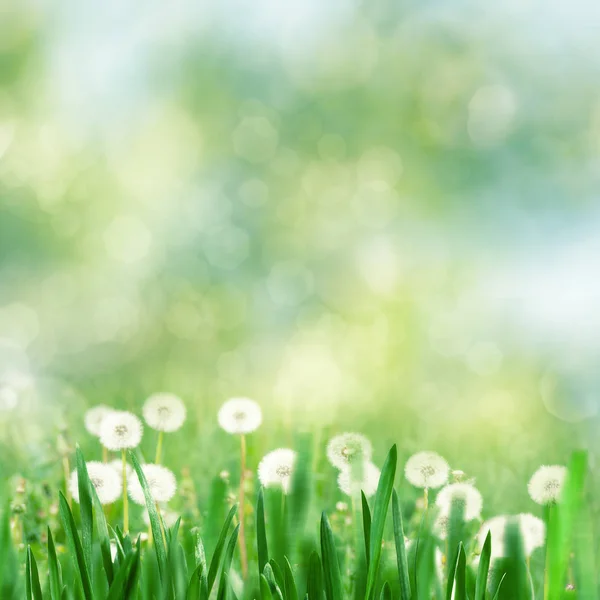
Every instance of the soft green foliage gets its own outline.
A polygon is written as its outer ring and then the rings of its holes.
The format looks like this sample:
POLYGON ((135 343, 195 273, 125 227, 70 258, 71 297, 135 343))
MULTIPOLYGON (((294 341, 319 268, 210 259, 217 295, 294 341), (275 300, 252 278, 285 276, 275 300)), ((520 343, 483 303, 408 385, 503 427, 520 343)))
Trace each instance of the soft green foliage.
MULTIPOLYGON (((441 599, 444 586, 448 600, 528 600, 539 598, 532 586, 532 563, 526 558, 521 530, 516 520, 509 521, 506 528, 503 558, 494 558, 494 538, 488 533, 480 553, 478 568, 472 567, 471 540, 465 537, 458 539, 455 551, 436 543, 428 529, 428 518, 419 524, 413 544, 415 554, 411 560, 406 549, 401 504, 395 489, 396 450, 393 446, 384 465, 374 503, 372 526, 365 528, 365 548, 370 548, 371 560, 362 566, 349 558, 354 549, 352 535, 344 542, 345 533, 336 526, 337 534, 324 511, 321 516, 319 539, 320 552, 296 539, 289 546, 295 558, 292 563, 286 555, 281 563, 271 556, 266 540, 270 514, 264 508, 264 491, 260 488, 257 495, 256 544, 251 544, 250 558, 259 568, 244 582, 240 579, 237 548, 240 523, 231 529, 238 507, 234 504, 225 519, 208 568, 200 532, 192 541, 191 555, 185 548, 190 527, 179 520, 170 528, 166 528, 157 512, 149 518, 157 535, 152 544, 122 534, 117 527, 111 535, 119 550, 106 563, 101 556, 101 547, 106 534, 106 525, 92 528, 95 490, 90 482, 82 455, 77 450, 80 496, 87 494, 90 501, 81 504, 78 514, 79 527, 65 497, 60 494, 60 507, 67 552, 58 554, 53 532, 48 532, 47 553, 40 578, 39 563, 30 546, 25 553, 25 591, 27 600, 61 600, 65 598, 92 600, 208 600, 217 581, 215 593, 218 600, 255 598, 285 600, 342 600, 352 597, 352 583, 358 580, 357 568, 364 568, 367 586, 364 598, 415 600, 419 597, 441 599), (455 556, 445 566, 433 563, 436 545, 446 557, 455 556), (382 551, 387 545, 395 550, 393 559, 382 551), (84 546, 83 537, 87 528, 90 540, 84 546), (415 580, 418 597, 408 583, 415 580), (159 571, 159 580, 153 579, 152 570, 159 571), (391 519, 387 514, 391 499, 391 519), (75 577, 70 579, 65 576, 66 571, 75 577), (166 545, 161 545, 164 530, 166 545), (69 558, 74 567, 68 570, 69 558)), ((548 511, 549 530, 562 532, 558 539, 549 538, 546 550, 549 556, 572 556, 580 567, 575 575, 575 589, 569 596, 582 600, 595 597, 590 570, 584 566, 595 561, 589 544, 583 546, 584 555, 571 532, 575 523, 585 519, 585 503, 581 501, 586 464, 585 455, 575 454, 569 468, 569 481, 561 502, 548 511)), ((543 598, 553 598, 552 580, 567 581, 571 569, 564 565, 547 569, 543 598)), ((451 530, 464 531, 464 504, 456 501, 451 513, 448 540, 452 538, 451 530)), ((149 499, 151 493, 137 458, 132 454, 131 460, 149 499)), ((363 512, 368 515, 368 504, 363 494, 363 512)), ((302 507, 302 511, 313 515, 311 507, 302 507)), ((566 598, 564 586, 559 598, 566 598)), ((284 510, 284 518, 293 518, 284 510)), ((11 551, 8 543, 3 551, 11 551)))

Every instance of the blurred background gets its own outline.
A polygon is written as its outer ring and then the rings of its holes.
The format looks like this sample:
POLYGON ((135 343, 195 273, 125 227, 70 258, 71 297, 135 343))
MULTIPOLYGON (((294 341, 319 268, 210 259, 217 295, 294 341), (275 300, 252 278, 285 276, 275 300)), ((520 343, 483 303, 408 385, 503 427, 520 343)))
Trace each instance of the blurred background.
POLYGON ((56 435, 98 451, 80 423, 84 410, 99 402, 138 411, 146 395, 159 390, 173 391, 186 400, 191 416, 183 433, 168 440, 167 458, 190 467, 198 484, 236 462, 236 441, 216 429, 216 409, 227 397, 243 395, 257 399, 266 411, 264 432, 250 443, 255 462, 265 450, 288 443, 294 431, 312 430, 324 442, 329 432, 358 429, 373 438, 379 464, 393 441, 399 443, 401 463, 414 450, 435 449, 478 480, 491 511, 522 510, 528 477, 542 463, 564 463, 575 446, 596 452, 600 385, 600 4, 586 0, 514 0, 493 4, 473 1, 231 0, 216 2, 10 2, 0 9, 0 458, 5 473, 52 472, 59 454, 56 435))

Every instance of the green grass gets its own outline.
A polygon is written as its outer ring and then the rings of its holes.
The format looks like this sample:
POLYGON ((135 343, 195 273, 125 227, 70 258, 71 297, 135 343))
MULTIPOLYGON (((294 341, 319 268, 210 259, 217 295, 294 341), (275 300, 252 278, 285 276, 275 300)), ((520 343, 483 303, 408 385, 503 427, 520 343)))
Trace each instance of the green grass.
POLYGON ((396 492, 397 450, 392 447, 384 464, 375 496, 369 501, 362 495, 362 506, 340 520, 338 511, 322 512, 319 525, 298 515, 314 515, 310 491, 296 489, 307 480, 297 475, 288 498, 271 489, 258 489, 254 505, 243 511, 234 503, 221 525, 217 540, 202 535, 215 529, 179 519, 168 529, 157 510, 136 454, 129 455, 145 493, 153 536, 152 545, 136 534, 124 535, 118 526, 118 517, 107 520, 89 478, 81 450, 77 449, 76 456, 81 504, 71 507, 62 493, 58 496, 62 528, 48 532, 47 545, 18 551, 7 534, 7 511, 3 513, 1 554, 6 560, 19 554, 26 566, 19 574, 4 568, 2 582, 3 598, 21 598, 24 593, 27 600, 102 600, 131 599, 139 600, 248 599, 309 600, 376 599, 497 600, 597 598, 593 547, 578 530, 589 514, 583 498, 587 461, 584 453, 574 453, 561 501, 547 510, 548 534, 545 563, 526 558, 520 528, 513 522, 506 525, 506 557, 493 560, 494 539, 488 534, 475 567, 473 563, 475 548, 464 519, 464 508, 459 501, 452 507, 447 544, 435 538, 427 513, 415 528, 405 527, 402 511, 402 500, 396 492), (251 568, 247 581, 241 581, 238 546, 241 515, 246 517, 251 568), (542 577, 544 588, 535 591, 532 582, 542 577), (443 565, 435 565, 436 550, 443 555, 443 565), (405 535, 414 542, 408 550, 405 535), (118 548, 112 557, 111 542, 118 548), (288 535, 294 523, 294 536, 288 535), (352 535, 359 531, 361 540, 352 535))

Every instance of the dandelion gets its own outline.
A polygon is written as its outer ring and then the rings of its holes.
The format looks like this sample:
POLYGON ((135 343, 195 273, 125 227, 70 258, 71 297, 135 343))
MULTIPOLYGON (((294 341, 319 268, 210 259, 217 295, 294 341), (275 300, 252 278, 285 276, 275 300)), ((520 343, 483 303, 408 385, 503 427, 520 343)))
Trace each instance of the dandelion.
POLYGON ((107 415, 114 411, 112 409, 104 404, 100 404, 90 409, 85 413, 84 422, 85 427, 90 434, 96 437, 100 437, 101 427, 102 422, 107 415))
POLYGON ((258 477, 262 485, 266 487, 280 486, 285 494, 289 493, 291 486, 292 477, 297 455, 295 451, 290 449, 282 448, 273 451, 264 456, 258 467, 258 477))
POLYGON ((357 473, 357 470, 352 468, 346 468, 341 471, 338 477, 338 486, 343 493, 353 497, 360 494, 361 489, 364 492, 365 496, 370 497, 376 492, 380 476, 380 471, 373 463, 369 462, 363 464, 361 469, 357 473))
POLYGON ((501 515, 492 518, 483 523, 477 535, 477 540, 480 548, 482 548, 488 532, 491 532, 492 542, 492 558, 500 558, 506 556, 506 527, 512 522, 517 521, 522 538, 524 554, 529 557, 535 549, 544 546, 546 533, 544 521, 528 513, 512 516, 501 515))
POLYGON ((123 411, 112 411, 102 419, 100 430, 100 440, 103 445, 110 450, 115 451, 129 449, 137 447, 141 441, 143 428, 141 422, 138 417, 129 412, 123 411))
POLYGON ((127 487, 127 469, 126 450, 138 446, 141 440, 143 428, 141 422, 138 417, 129 412, 123 411, 112 411, 102 420, 100 431, 100 440, 103 446, 111 450, 121 450, 123 502, 123 524, 124 532, 128 534, 129 528, 129 513, 127 487))
POLYGON ((433 525, 433 531, 438 538, 442 540, 446 539, 448 535, 449 525, 450 520, 448 515, 439 513, 433 525))
POLYGON ((161 460, 164 432, 173 432, 181 428, 186 418, 186 409, 181 399, 174 394, 161 392, 151 395, 146 401, 142 410, 144 418, 149 427, 158 431, 158 436, 155 460, 157 465, 161 460))
POLYGON ((332 438, 327 445, 327 456, 330 463, 335 467, 339 469, 344 469, 354 463, 360 463, 370 461, 372 456, 372 446, 369 440, 363 435, 356 433, 343 433, 332 438))
MULTIPOLYGON (((177 487, 175 476, 171 470, 161 465, 151 464, 146 464, 141 467, 145 477, 153 500, 157 503, 165 503, 172 499, 175 494, 177 487)), ((129 497, 136 503, 145 507, 146 503, 143 488, 138 478, 132 478, 129 488, 129 497)))
MULTIPOLYGON (((91 461, 86 463, 87 470, 89 478, 96 491, 100 503, 104 505, 115 502, 120 496, 122 489, 121 481, 119 476, 114 470, 104 463, 96 461, 91 461)), ((79 503, 78 473, 75 469, 71 474, 69 485, 70 492, 74 500, 79 503)))
POLYGON ((255 431, 262 424, 262 412, 260 406, 253 400, 246 398, 232 398, 223 404, 218 413, 218 420, 219 424, 227 433, 244 435, 255 431))
POLYGON ((483 501, 481 493, 471 484, 467 483, 453 483, 442 488, 438 494, 435 502, 441 514, 449 516, 451 511, 451 507, 454 500, 458 498, 463 499, 465 507, 464 518, 467 521, 480 518, 483 505, 483 501))
POLYGON ((435 489, 440 487, 447 483, 449 474, 449 466, 445 459, 435 452, 425 451, 413 455, 408 460, 405 466, 405 475, 407 480, 416 487, 428 489, 435 489))
POLYGON ((218 413, 218 423, 227 433, 240 435, 240 473, 239 496, 240 532, 239 531, 242 574, 245 580, 248 570, 248 563, 245 539, 245 495, 246 457, 246 444, 245 435, 254 431, 262 424, 262 412, 260 406, 253 400, 246 398, 232 398, 223 404, 218 413))
POLYGON ((557 502, 560 498, 563 486, 567 473, 566 467, 557 465, 551 466, 541 466, 532 476, 528 484, 528 492, 533 501, 541 505, 545 505, 557 502))

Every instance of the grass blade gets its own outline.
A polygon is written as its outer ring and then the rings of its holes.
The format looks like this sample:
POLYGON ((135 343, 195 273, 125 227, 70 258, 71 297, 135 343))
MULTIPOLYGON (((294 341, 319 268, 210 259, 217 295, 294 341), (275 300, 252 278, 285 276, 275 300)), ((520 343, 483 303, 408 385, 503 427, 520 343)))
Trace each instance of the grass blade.
POLYGON ((92 566, 93 523, 92 494, 92 485, 90 481, 85 460, 78 445, 76 448, 76 465, 78 482, 79 500, 82 534, 82 544, 84 560, 89 572, 91 582, 93 577, 92 566))
POLYGON ((151 525, 152 533, 159 571, 161 581, 166 578, 168 569, 167 560, 167 554, 162 535, 162 529, 157 509, 142 468, 136 456, 133 452, 129 452, 130 459, 142 488, 151 525))
POLYGON ((229 586, 229 574, 239 533, 240 525, 239 523, 234 530, 229 540, 225 553, 222 568, 221 575, 217 597, 218 600, 225 600, 229 586))
POLYGON ((466 556, 462 542, 459 542, 457 560, 454 571, 454 589, 453 600, 467 600, 466 583, 466 556))
POLYGON ((286 600, 298 600, 298 595, 297 588, 292 568, 287 557, 285 557, 284 564, 284 588, 285 596, 286 600))
POLYGON ((263 573, 265 566, 268 562, 269 558, 268 553, 268 547, 265 523, 264 502, 264 492, 262 486, 259 490, 258 495, 256 511, 256 525, 257 543, 258 559, 259 575, 263 573))
POLYGON ((337 557, 337 552, 334 538, 329 521, 325 513, 323 511, 321 519, 320 538, 321 536, 321 549, 326 596, 328 600, 342 600, 343 596, 340 569, 337 557))
POLYGON ((323 577, 320 556, 314 551, 310 554, 307 577, 307 596, 309 600, 322 600, 323 596, 323 577))
POLYGON ((28 546, 26 560, 26 572, 27 580, 26 584, 27 590, 27 600, 43 600, 42 592, 39 578, 39 574, 36 561, 30 546, 28 546))
POLYGON ((395 546, 396 550, 397 566, 400 585, 400 600, 410 600, 411 595, 407 556, 404 538, 402 515, 397 494, 395 490, 392 491, 392 509, 395 546))
POLYGON ((477 573, 474 600, 485 600, 486 596, 486 591, 489 571, 491 556, 491 543, 492 545, 491 533, 488 531, 482 550, 480 557, 479 565, 477 573))
POLYGON ((220 535, 211 560, 207 580, 209 595, 213 587, 219 568, 229 528, 234 517, 237 511, 237 503, 230 510, 222 527, 220 535))
POLYGON ((67 546, 71 555, 75 569, 83 591, 85 600, 92 600, 92 588, 83 553, 82 545, 77 530, 73 516, 67 501, 62 492, 59 492, 59 511, 64 530, 65 530, 67 546))
POLYGON ((367 499, 364 493, 361 490, 361 499, 362 513, 363 529, 365 545, 365 549, 366 563, 368 568, 370 561, 370 548, 371 526, 371 514, 367 499))
POLYGON ((389 583, 386 581, 382 587, 381 593, 380 596, 380 600, 392 600, 392 592, 389 583))
POLYGON ((63 586, 62 581, 62 572, 60 564, 57 557, 56 550, 50 527, 49 526, 47 531, 48 539, 48 586, 51 600, 60 600, 63 586))
POLYGON ((395 444, 389 452, 381 472, 381 474, 375 498, 372 525, 370 535, 370 561, 368 569, 366 599, 371 600, 374 596, 376 582, 382 550, 382 543, 387 513, 393 487, 396 468, 397 456, 397 449, 395 444))

